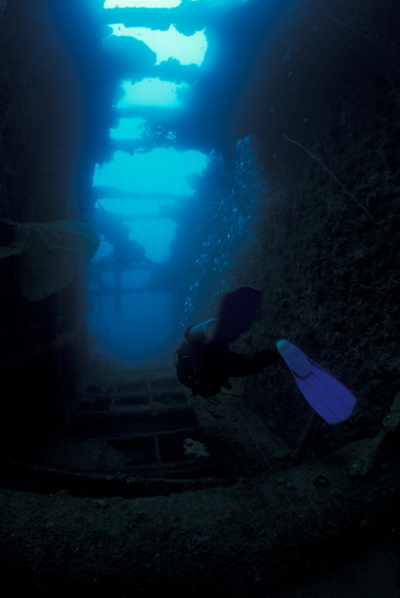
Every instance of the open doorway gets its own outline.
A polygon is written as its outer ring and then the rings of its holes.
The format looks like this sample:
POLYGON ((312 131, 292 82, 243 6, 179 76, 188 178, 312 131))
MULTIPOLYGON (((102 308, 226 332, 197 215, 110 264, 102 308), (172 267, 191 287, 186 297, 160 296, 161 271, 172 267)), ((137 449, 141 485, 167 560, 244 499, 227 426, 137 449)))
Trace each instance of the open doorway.
POLYGON ((101 239, 100 249, 89 265, 89 317, 90 345, 96 355, 104 355, 129 366, 144 363, 171 363, 174 350, 188 321, 205 315, 199 305, 213 302, 213 296, 234 286, 228 271, 239 251, 251 239, 256 207, 263 185, 257 163, 257 140, 236 122, 232 128, 231 116, 257 50, 271 21, 270 4, 256 0, 108 0, 96 4, 95 16, 101 24, 103 53, 112 76, 103 77, 114 88, 108 94, 107 148, 97 158, 90 186, 89 221, 101 239))
POLYGON ((134 364, 156 355, 170 344, 184 301, 182 284, 176 283, 183 274, 181 264, 170 246, 193 200, 196 177, 201 176, 210 161, 209 157, 194 146, 180 149, 176 129, 165 130, 166 121, 178 119, 181 112, 190 113, 190 83, 196 71, 198 78, 207 50, 207 39, 204 28, 200 22, 197 30, 188 35, 181 32, 175 25, 176 14, 171 9, 169 28, 157 28, 159 12, 179 6, 179 1, 107 0, 103 8, 109 34, 103 38, 104 50, 125 65, 125 76, 119 80, 118 99, 111 108, 115 114, 116 127, 109 130, 109 141, 113 151, 111 161, 96 165, 93 181, 93 203, 91 223, 101 240, 100 248, 89 266, 89 296, 91 307, 88 323, 95 342, 95 350, 128 364, 134 364), (138 8, 151 8, 148 18, 150 26, 128 26, 117 20, 120 15, 128 22, 134 19, 138 8), (175 74, 168 79, 165 68, 173 65, 175 74), (112 9, 127 9, 123 13, 112 9))

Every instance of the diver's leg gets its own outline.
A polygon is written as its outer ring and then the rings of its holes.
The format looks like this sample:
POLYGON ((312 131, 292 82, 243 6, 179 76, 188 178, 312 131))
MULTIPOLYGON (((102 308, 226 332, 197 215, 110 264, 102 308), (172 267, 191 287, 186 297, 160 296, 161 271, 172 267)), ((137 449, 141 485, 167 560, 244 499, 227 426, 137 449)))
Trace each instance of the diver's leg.
POLYGON ((227 355, 224 370, 228 376, 236 377, 240 377, 259 373, 261 371, 266 367, 277 364, 282 363, 279 353, 277 349, 270 349, 266 348, 259 351, 252 356, 242 355, 238 353, 231 352, 227 355))

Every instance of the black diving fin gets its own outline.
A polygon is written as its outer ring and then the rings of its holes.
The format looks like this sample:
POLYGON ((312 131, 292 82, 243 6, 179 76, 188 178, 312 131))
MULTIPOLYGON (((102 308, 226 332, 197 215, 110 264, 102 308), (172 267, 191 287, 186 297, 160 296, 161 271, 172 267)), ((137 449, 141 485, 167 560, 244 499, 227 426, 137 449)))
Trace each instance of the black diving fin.
POLYGON ((249 328, 255 317, 259 309, 262 299, 260 291, 250 286, 243 286, 225 294, 222 299, 219 310, 219 323, 213 339, 214 342, 222 342, 228 344, 236 339, 249 328))

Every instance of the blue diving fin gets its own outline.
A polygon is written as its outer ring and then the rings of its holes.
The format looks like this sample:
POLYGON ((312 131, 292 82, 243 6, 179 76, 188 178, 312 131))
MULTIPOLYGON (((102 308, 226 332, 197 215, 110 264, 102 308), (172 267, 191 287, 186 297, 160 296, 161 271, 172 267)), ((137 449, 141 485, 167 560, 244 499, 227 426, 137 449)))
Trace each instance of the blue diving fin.
POLYGON ((249 328, 257 313, 262 299, 260 291, 252 287, 246 286, 242 286, 224 295, 219 310, 219 323, 213 339, 214 342, 223 342, 228 344, 237 338, 249 328))
POLYGON ((352 413, 356 403, 356 399, 352 393, 340 382, 320 366, 306 356, 303 352, 290 342, 282 339, 276 343, 278 351, 290 370, 296 382, 299 389, 308 402, 323 419, 330 424, 338 423, 347 419, 352 413))

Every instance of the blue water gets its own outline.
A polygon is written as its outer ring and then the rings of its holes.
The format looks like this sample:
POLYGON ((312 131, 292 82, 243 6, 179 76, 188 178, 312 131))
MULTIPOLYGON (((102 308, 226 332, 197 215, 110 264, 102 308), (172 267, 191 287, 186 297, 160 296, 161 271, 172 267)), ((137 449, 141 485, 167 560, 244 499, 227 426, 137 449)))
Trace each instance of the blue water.
MULTIPOLYGON (((110 152, 107 160, 96 165, 92 183, 93 199, 90 222, 101 240, 99 249, 89 266, 89 287, 90 313, 88 319, 94 351, 129 364, 168 358, 199 302, 205 300, 213 288, 230 286, 225 274, 231 265, 237 248, 251 238, 253 217, 261 184, 256 164, 256 143, 249 137, 239 140, 228 165, 223 147, 204 147, 204 139, 222 138, 221 123, 205 110, 208 95, 212 101, 213 89, 201 83, 208 78, 218 81, 218 68, 223 77, 230 73, 224 62, 224 48, 203 23, 188 22, 188 31, 180 31, 174 20, 174 8, 181 6, 180 0, 108 0, 97 10, 105 12, 110 26, 103 40, 103 50, 125 69, 119 82, 114 103, 110 107, 115 116, 115 124, 109 131, 110 152), (151 8, 171 8, 171 21, 167 30, 114 22, 112 8, 128 8, 133 17, 137 8, 151 8), (199 120, 199 96, 201 92, 203 107, 199 120)), ((209 22, 221 18, 243 2, 222 0, 210 4, 209 22)))

